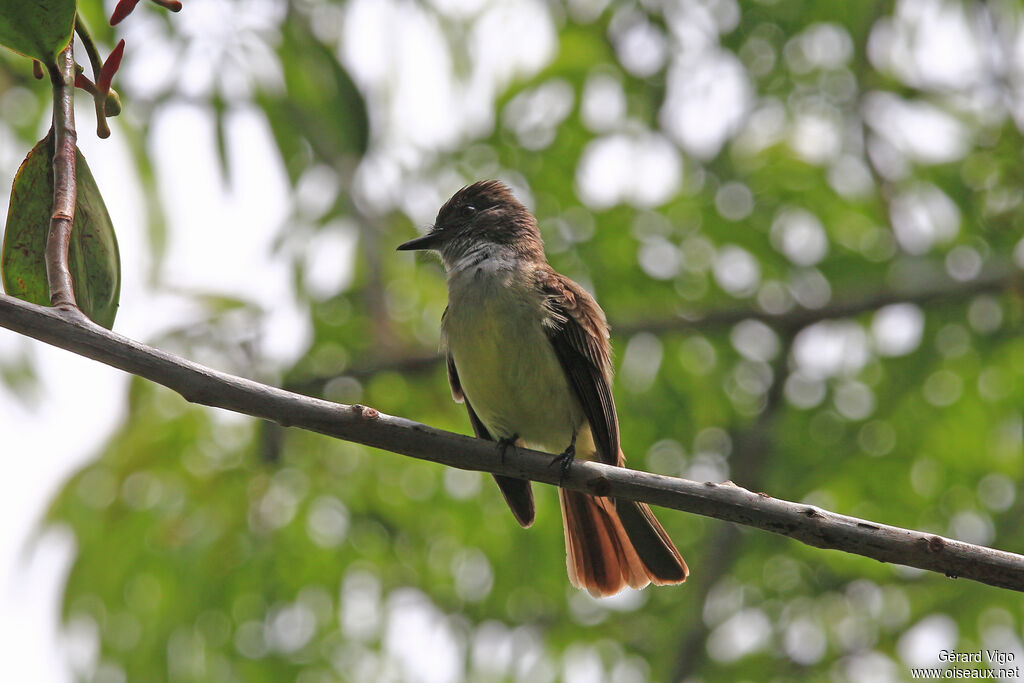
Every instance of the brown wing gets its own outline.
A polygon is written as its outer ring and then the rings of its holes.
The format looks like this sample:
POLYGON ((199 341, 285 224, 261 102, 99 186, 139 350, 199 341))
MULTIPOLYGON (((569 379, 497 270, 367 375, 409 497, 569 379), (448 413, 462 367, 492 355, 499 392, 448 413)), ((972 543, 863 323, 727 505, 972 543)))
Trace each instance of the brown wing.
MULTIPOLYGON (((530 481, 494 474, 494 478, 506 501, 516 519, 524 528, 531 526, 535 518, 535 508, 530 481)), ((477 438, 494 441, 492 436, 480 420, 463 392, 454 360, 451 354, 447 353, 447 368, 449 381, 453 398, 456 402, 465 403, 473 430, 477 438)))
POLYGON ((549 269, 536 272, 536 283, 546 298, 548 308, 552 312, 551 321, 545 329, 562 367, 580 402, 590 426, 600 459, 604 464, 621 465, 617 416, 611 389, 612 370, 607 324, 603 313, 594 299, 575 282, 549 269))
MULTIPOLYGON (((641 588, 651 582, 660 585, 683 582, 689 574, 686 565, 668 536, 646 504, 625 500, 611 501, 605 498, 593 498, 562 489, 560 493, 564 518, 570 581, 597 595, 614 593, 625 585, 641 588)), ((602 311, 592 297, 576 283, 548 269, 537 274, 538 285, 545 294, 554 319, 547 331, 560 362, 582 405, 598 450, 598 457, 607 464, 623 466, 616 411, 610 386, 612 373, 607 325, 602 311)))

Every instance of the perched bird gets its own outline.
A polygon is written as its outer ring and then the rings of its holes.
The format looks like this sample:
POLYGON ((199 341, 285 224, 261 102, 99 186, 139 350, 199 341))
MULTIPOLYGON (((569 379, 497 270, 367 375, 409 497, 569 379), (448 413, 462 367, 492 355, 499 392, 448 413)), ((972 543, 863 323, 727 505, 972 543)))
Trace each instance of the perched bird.
MULTIPOLYGON (((500 447, 515 444, 557 454, 568 464, 574 457, 623 467, 616 411, 611 390, 612 373, 608 328, 604 314, 590 293, 548 265, 536 220, 501 181, 482 181, 463 188, 442 206, 429 233, 400 245, 398 250, 431 250, 440 254, 446 271, 449 300, 441 326, 453 399, 465 403, 476 437, 499 441, 500 447)), ((570 582, 596 596, 612 595, 625 587, 682 583, 688 575, 687 566, 647 504, 594 496, 559 488, 570 582)), ((526 528, 534 522, 535 510, 530 481, 495 475, 495 479, 518 522, 526 528)))

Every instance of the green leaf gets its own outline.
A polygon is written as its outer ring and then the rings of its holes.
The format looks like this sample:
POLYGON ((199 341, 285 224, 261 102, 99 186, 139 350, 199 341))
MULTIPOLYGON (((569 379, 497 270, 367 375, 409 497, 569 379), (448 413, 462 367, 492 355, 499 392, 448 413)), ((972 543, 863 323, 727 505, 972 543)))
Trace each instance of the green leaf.
POLYGON ((67 46, 72 37, 76 8, 75 0, 0 0, 0 44, 24 55, 41 61, 46 64, 54 63, 56 55, 67 46))
POLYGON ((50 300, 46 275, 44 252, 52 202, 53 186, 50 166, 53 150, 52 137, 50 133, 29 152, 17 172, 12 190, 3 245, 0 255, 0 270, 5 291, 12 296, 40 305, 49 305, 50 300))
POLYGON ((348 158, 357 161, 365 154, 369 144, 369 121, 365 100, 348 73, 329 48, 324 45, 299 18, 291 15, 282 27, 282 40, 279 48, 286 89, 285 93, 262 92, 260 98, 293 180, 305 167, 304 152, 307 142, 316 157, 331 163, 348 158))
MULTIPOLYGON (((45 262, 45 248, 52 207, 53 181, 51 166, 53 151, 53 137, 50 133, 32 149, 19 169, 14 182, 0 262, 4 289, 8 294, 39 305, 49 305, 50 301, 45 262)), ((112 325, 117 311, 120 287, 120 266, 118 246, 112 224, 98 187, 82 154, 79 150, 76 155, 77 191, 76 209, 69 253, 69 265, 78 307, 93 321, 109 329, 112 325)))

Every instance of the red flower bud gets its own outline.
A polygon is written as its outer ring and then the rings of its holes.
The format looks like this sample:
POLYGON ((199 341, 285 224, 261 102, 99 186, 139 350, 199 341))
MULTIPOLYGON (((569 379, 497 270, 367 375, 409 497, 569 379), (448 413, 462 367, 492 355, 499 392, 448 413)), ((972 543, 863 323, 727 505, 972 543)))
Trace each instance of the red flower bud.
POLYGON ((95 89, 91 81, 81 73, 77 73, 75 79, 75 87, 79 88, 88 92, 91 92, 95 89))
POLYGON ((113 77, 120 65, 123 55, 125 42, 122 38, 102 66, 100 73, 97 77, 96 85, 98 90, 103 93, 109 92, 113 77))
POLYGON ((120 0, 112 13, 110 20, 110 25, 116 25, 132 12, 140 0, 120 0))

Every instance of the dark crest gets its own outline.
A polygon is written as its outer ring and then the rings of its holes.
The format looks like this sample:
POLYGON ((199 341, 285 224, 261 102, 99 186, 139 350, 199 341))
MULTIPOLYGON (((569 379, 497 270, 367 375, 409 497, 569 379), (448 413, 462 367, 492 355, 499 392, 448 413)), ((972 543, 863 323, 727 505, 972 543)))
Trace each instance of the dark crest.
POLYGON ((501 206, 526 211, 505 184, 496 180, 487 180, 478 182, 464 187, 454 194, 439 210, 436 223, 439 227, 443 224, 458 221, 459 219, 472 218, 474 214, 501 206))
POLYGON ((511 247, 524 255, 535 256, 539 253, 543 257, 541 238, 534 217, 515 197, 505 184, 496 180, 486 180, 464 187, 453 195, 440 209, 433 230, 440 235, 447 234, 453 246, 464 247, 466 239, 511 247))

